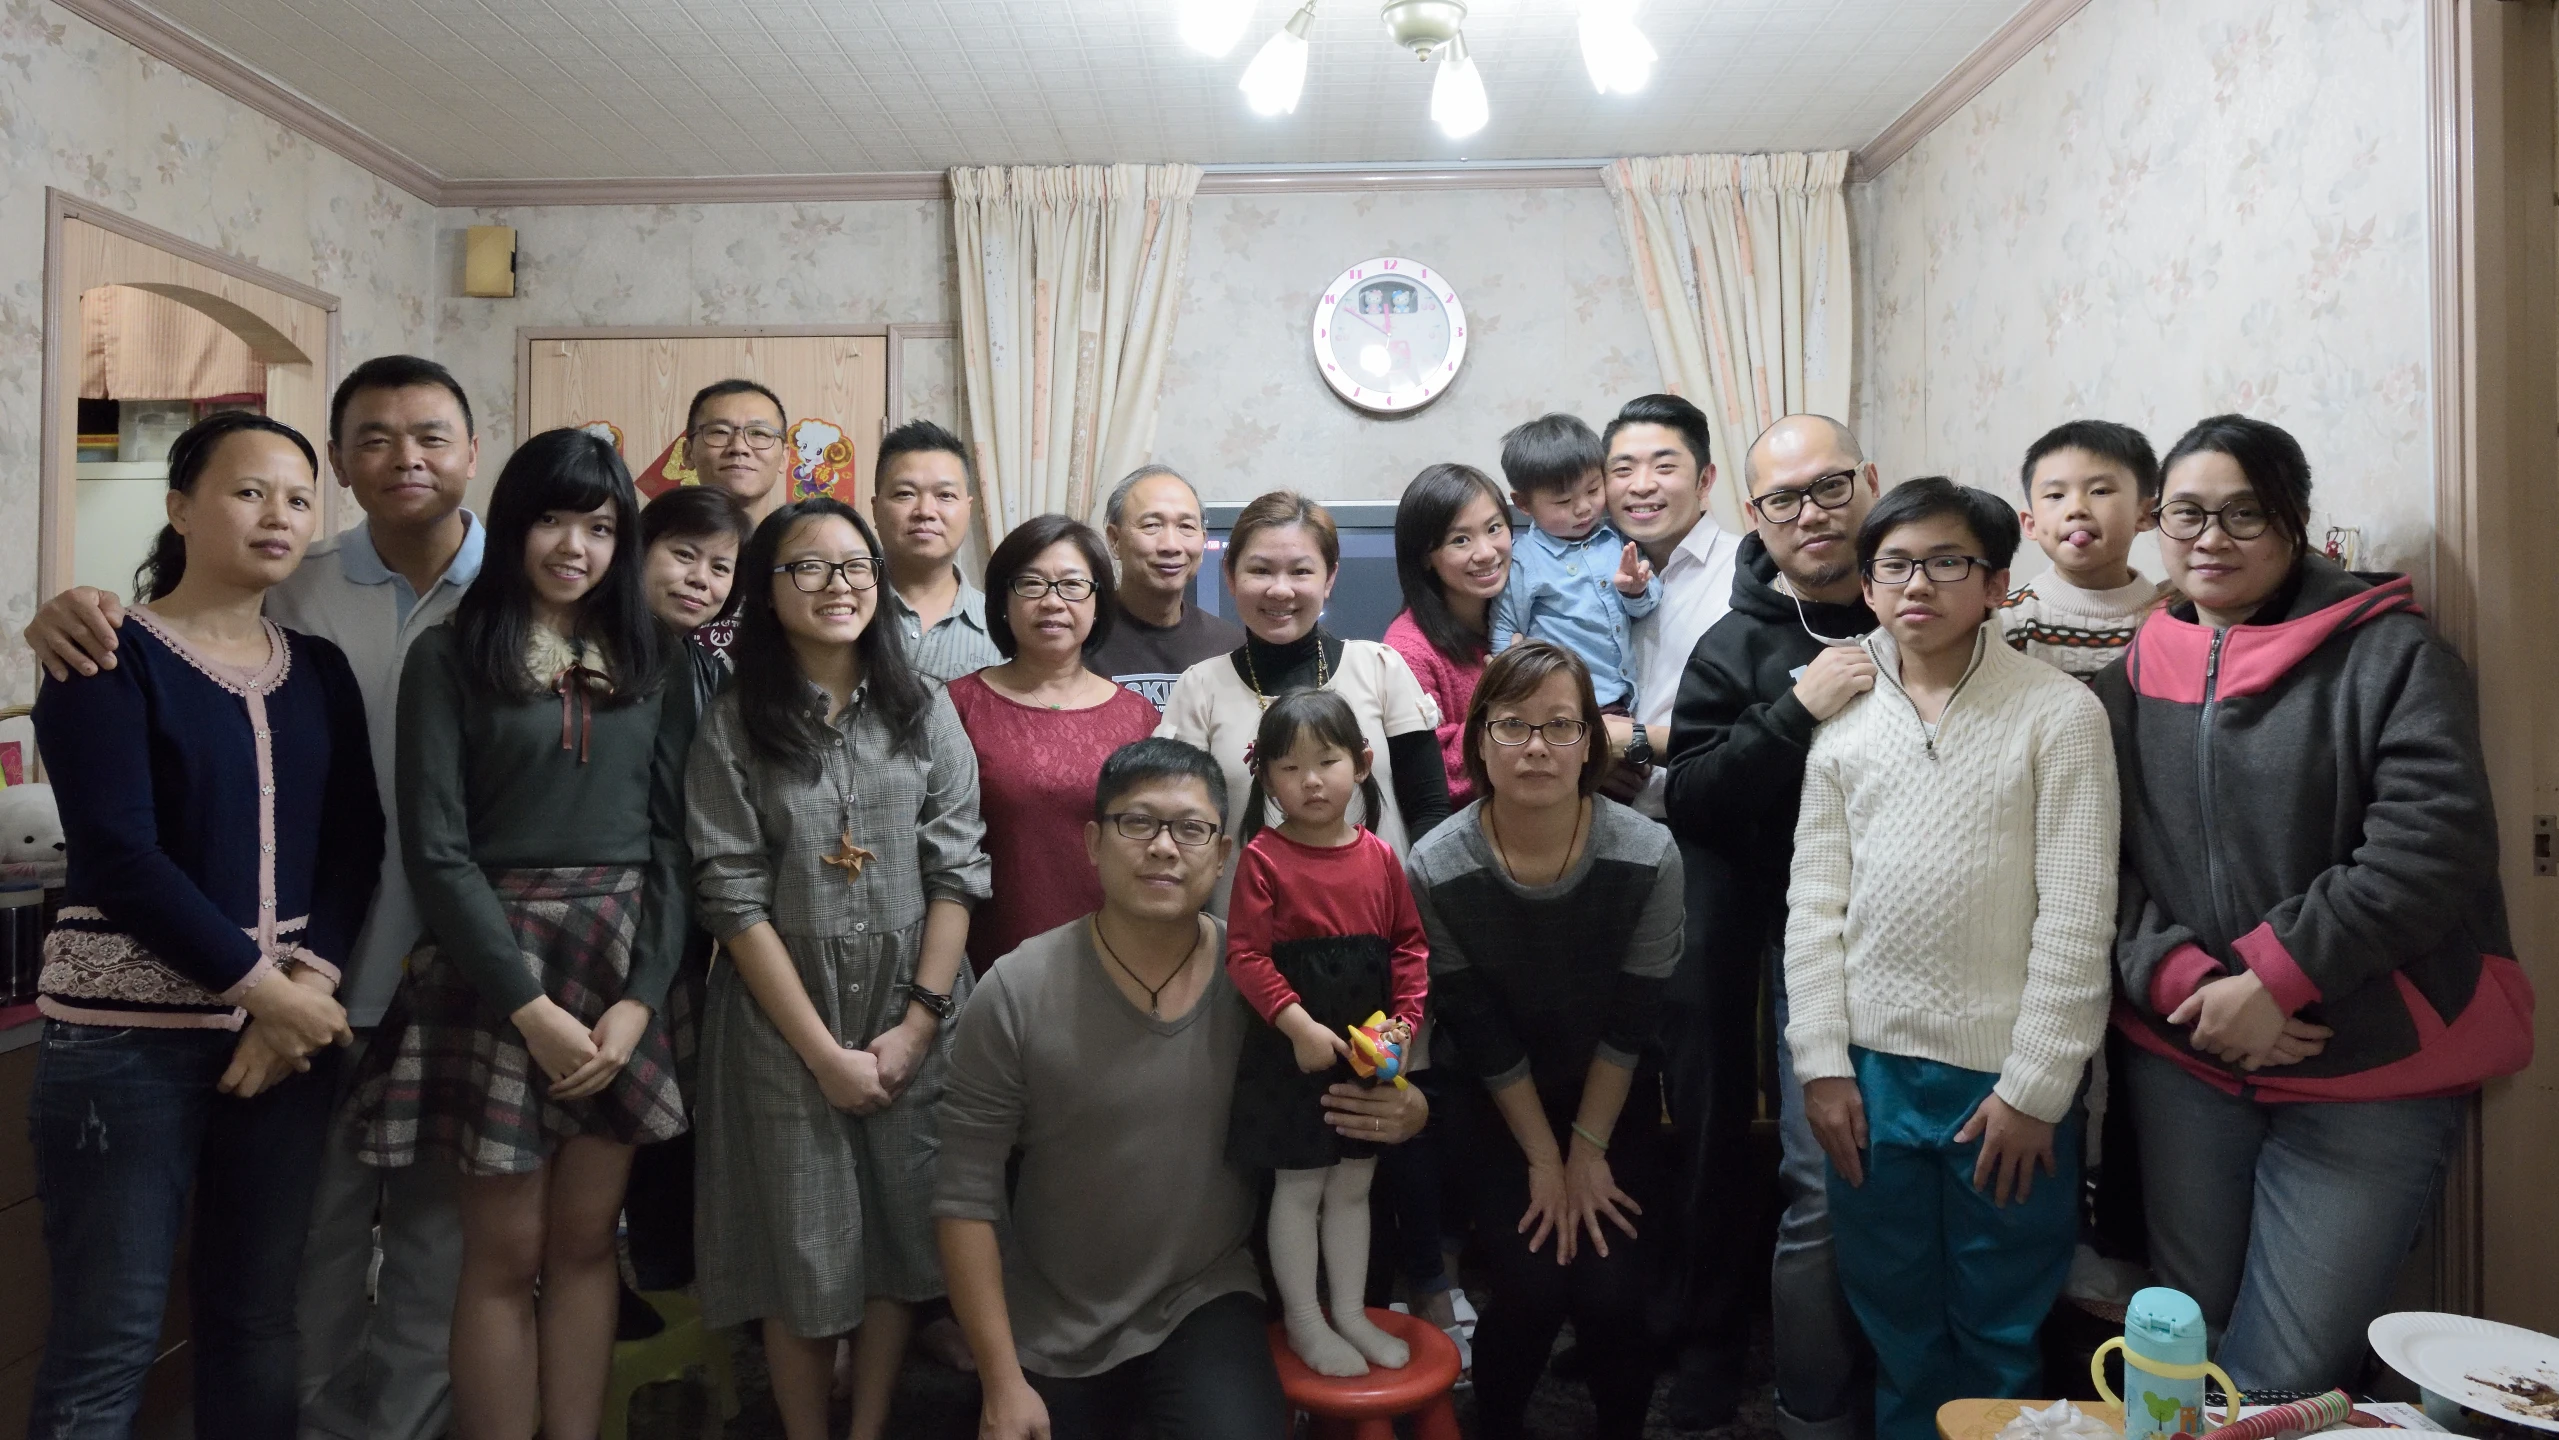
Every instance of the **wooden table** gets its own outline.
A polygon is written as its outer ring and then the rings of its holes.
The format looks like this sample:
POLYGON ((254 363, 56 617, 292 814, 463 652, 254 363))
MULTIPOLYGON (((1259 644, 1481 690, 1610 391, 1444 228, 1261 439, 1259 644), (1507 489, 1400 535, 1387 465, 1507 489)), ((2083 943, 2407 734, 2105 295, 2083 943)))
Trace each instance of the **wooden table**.
MULTIPOLYGON (((2025 1408, 2044 1409, 2056 1402, 2039 1400, 1989 1399, 1962 1399, 1946 1402, 1937 1413, 1937 1429, 1940 1440, 1991 1440, 2025 1408)), ((2120 1432, 2124 1426, 2121 1405, 2093 1402, 2075 1402, 2081 1410, 2120 1432)))

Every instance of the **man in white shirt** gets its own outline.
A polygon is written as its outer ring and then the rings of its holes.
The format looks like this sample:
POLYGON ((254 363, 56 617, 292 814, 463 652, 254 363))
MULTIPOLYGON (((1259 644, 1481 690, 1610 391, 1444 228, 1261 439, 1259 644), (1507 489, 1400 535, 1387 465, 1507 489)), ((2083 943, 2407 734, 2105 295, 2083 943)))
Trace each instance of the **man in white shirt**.
MULTIPOLYGON (((1674 1121, 1680 1197, 1670 1225, 1675 1261, 1662 1275, 1676 1319, 1668 1341, 1678 1350, 1678 1371, 1667 1397, 1671 1422, 1683 1429, 1719 1428, 1732 1417, 1745 1390, 1741 1370, 1747 1338, 1748 1216, 1718 1198, 1736 1194, 1728 1145, 1756 1077, 1756 968, 1730 965, 1719 947, 1718 902, 1727 884, 1721 856, 1682 841, 1687 908, 1683 956, 1664 998, 1670 1007, 1657 1053, 1645 1058, 1663 1071, 1674 1121), (1747 984, 1730 983, 1737 968, 1747 984)), ((1667 749, 1673 706, 1687 662, 1702 636, 1729 610, 1740 541, 1707 513, 1706 500, 1716 480, 1706 415, 1676 394, 1650 394, 1629 401, 1603 431, 1608 501, 1616 526, 1641 549, 1662 584, 1660 604, 1633 625, 1638 708, 1630 735, 1611 734, 1624 760, 1643 766, 1644 783, 1633 802, 1642 813, 1662 819, 1667 772, 1658 753, 1667 749)))
POLYGON ((1646 769, 1645 784, 1633 803, 1646 815, 1662 819, 1665 772, 1657 761, 1668 741, 1673 702, 1688 659, 1699 639, 1729 609, 1738 539, 1707 514, 1706 499, 1718 477, 1710 457, 1708 419, 1693 403, 1673 394, 1651 394, 1629 401, 1603 431, 1608 504, 1617 528, 1640 548, 1662 585, 1661 601, 1653 612, 1633 623, 1638 709, 1632 734, 1616 738, 1621 757, 1646 769))
MULTIPOLYGON (((476 470, 477 443, 466 395, 449 370, 416 356, 385 356, 365 362, 348 375, 333 396, 329 454, 334 473, 366 517, 362 524, 312 545, 295 573, 268 593, 265 614, 279 624, 330 640, 345 653, 363 694, 388 837, 380 882, 338 994, 357 1037, 344 1071, 351 1075, 400 981, 403 962, 422 929, 403 866, 394 787, 394 720, 401 669, 411 640, 450 615, 481 566, 484 528, 461 504, 476 470)), ((378 1169, 360 1163, 342 1134, 333 1131, 313 1213, 301 1278, 302 1418, 304 1436, 367 1440, 431 1440, 447 1428, 447 1353, 461 1242, 449 1166, 378 1169), (368 1297, 378 1226, 382 1265, 368 1297)), ((55 597, 29 623, 24 639, 50 673, 111 668, 124 609, 113 593, 83 586, 55 597)))

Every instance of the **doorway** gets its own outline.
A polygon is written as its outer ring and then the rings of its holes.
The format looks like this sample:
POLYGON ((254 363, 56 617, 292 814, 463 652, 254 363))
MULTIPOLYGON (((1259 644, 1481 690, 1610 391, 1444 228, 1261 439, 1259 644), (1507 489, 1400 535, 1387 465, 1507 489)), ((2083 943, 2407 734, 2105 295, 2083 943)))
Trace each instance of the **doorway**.
MULTIPOLYGON (((47 190, 38 594, 46 597, 75 582, 123 591, 163 519, 166 442, 210 408, 251 406, 297 429, 325 453, 329 392, 338 371, 338 298, 56 190, 47 190)), ((338 529, 337 487, 322 477, 321 534, 338 529)))

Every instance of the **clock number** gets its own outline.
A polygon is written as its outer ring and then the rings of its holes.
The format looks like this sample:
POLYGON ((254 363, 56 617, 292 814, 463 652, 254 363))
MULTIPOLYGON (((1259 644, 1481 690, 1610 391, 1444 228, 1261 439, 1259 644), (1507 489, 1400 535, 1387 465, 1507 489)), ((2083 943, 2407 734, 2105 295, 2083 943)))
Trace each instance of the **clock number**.
POLYGON ((1383 262, 1382 268, 1389 271, 1397 270, 1399 262, 1394 259, 1388 259, 1383 262))
POLYGON ((1349 278, 1355 281, 1363 277, 1364 271, 1358 268, 1354 268, 1349 273, 1349 278))
POLYGON ((1328 293, 1324 297, 1324 304, 1329 305, 1336 303, 1338 298, 1336 294, 1328 293))

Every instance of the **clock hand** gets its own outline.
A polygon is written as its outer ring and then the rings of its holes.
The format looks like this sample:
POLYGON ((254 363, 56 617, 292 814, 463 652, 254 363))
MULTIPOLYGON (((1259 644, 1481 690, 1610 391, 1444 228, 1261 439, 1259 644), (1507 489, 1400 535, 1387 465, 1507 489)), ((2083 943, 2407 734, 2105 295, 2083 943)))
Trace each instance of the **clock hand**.
POLYGON ((1356 312, 1350 312, 1353 317, 1368 325, 1374 330, 1378 330, 1381 335, 1386 335, 1387 331, 1378 326, 1374 320, 1364 314, 1356 312))

